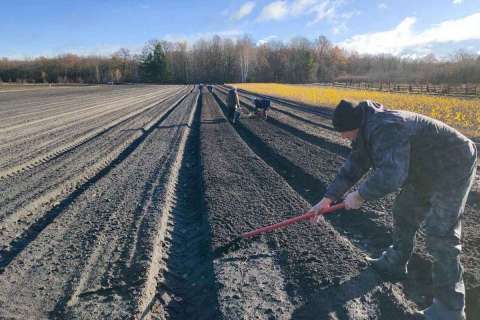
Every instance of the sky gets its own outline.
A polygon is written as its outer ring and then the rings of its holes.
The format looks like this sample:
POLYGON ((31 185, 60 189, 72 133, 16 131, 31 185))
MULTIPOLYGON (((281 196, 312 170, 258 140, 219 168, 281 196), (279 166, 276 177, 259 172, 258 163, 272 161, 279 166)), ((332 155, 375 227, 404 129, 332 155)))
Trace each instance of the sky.
POLYGON ((22 59, 40 56, 54 56, 66 53, 108 55, 123 47, 129 49, 134 53, 140 52, 147 41, 154 39, 192 42, 200 38, 209 38, 216 34, 223 37, 236 38, 248 34, 258 43, 273 41, 286 41, 298 35, 312 40, 323 35, 335 44, 349 50, 372 54, 385 53, 400 56, 418 57, 433 53, 439 56, 447 56, 460 49, 480 55, 480 0, 363 0, 211 0, 207 1, 191 0, 0 0, 0 57, 22 59))

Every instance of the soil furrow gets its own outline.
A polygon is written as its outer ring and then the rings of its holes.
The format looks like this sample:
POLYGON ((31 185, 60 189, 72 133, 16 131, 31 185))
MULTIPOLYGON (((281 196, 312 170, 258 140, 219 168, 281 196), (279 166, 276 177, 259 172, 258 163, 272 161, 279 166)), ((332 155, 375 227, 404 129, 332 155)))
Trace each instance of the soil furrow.
MULTIPOLYGON (((70 177, 72 178, 61 182, 52 180, 53 177, 49 174, 53 168, 45 166, 46 173, 42 172, 45 181, 42 180, 46 187, 45 194, 39 195, 38 190, 33 194, 34 198, 26 197, 24 193, 19 195, 25 199, 24 206, 13 212, 2 212, 3 217, 0 228, 2 232, 2 242, 6 244, 1 252, 0 268, 4 267, 20 252, 49 224, 80 194, 89 186, 99 179, 120 161, 121 161, 138 146, 153 128, 170 114, 175 107, 183 100, 185 96, 173 98, 176 102, 171 101, 172 105, 166 109, 160 109, 156 115, 146 123, 142 131, 135 131, 129 135, 111 152, 91 163, 85 168, 79 167, 79 171, 70 177), (63 195, 66 197, 51 206, 45 206, 45 204, 51 203, 63 195)), ((29 191, 28 179, 21 184, 20 190, 29 191)), ((31 176, 32 182, 38 179, 38 174, 31 176)), ((72 154, 72 161, 78 161, 77 155, 72 154)), ((87 157, 92 149, 85 150, 87 157)), ((8 205, 2 208, 8 210, 12 200, 8 205)), ((63 179, 63 175, 59 174, 59 178, 63 179)), ((67 163, 67 169, 72 169, 67 163)), ((66 159, 59 159, 60 163, 66 159)), ((12 198, 17 201, 18 196, 12 198)), ((96 143, 91 146, 95 149, 96 143)))
POLYGON ((2 317, 30 318, 34 317, 65 318, 130 318, 139 312, 144 289, 148 284, 147 270, 154 264, 154 244, 161 226, 164 203, 164 185, 169 179, 193 99, 192 94, 148 129, 105 169, 62 204, 57 207, 56 218, 44 227, 11 261, 0 276, 2 281, 0 304, 7 306, 0 311, 2 317), (141 243, 132 248, 132 239, 141 234, 141 243), (132 264, 128 262, 133 254, 132 264))
POLYGON ((196 110, 192 111, 184 147, 183 158, 180 153, 177 155, 178 171, 174 188, 168 222, 167 234, 161 245, 164 249, 163 262, 158 277, 156 295, 150 303, 148 318, 163 319, 218 319, 218 305, 214 282, 213 267, 209 252, 209 228, 203 206, 200 159, 199 126, 202 103, 202 97, 198 97, 196 110))
MULTIPOLYGON (((92 107, 115 101, 119 102, 137 95, 140 96, 152 94, 155 89, 160 90, 168 90, 168 86, 160 89, 153 87, 149 88, 121 89, 111 90, 109 93, 104 90, 88 93, 80 91, 64 97, 58 94, 54 94, 50 96, 44 97, 36 95, 31 96, 19 95, 14 99, 0 99, 0 113, 6 121, 2 125, 2 130, 6 130, 13 125, 19 125, 39 120, 44 120, 52 115, 63 117, 68 114, 75 115, 75 113, 88 111, 92 107)), ((36 128, 28 128, 28 130, 33 130, 36 128)))
MULTIPOLYGON (((23 132, 22 135, 28 137, 22 141, 21 137, 15 137, 15 144, 7 145, 3 151, 4 158, 0 166, 0 178, 41 163, 48 159, 64 152, 86 141, 112 126, 112 122, 120 122, 151 107, 165 99, 160 95, 154 95, 158 98, 151 103, 151 98, 146 100, 142 98, 141 101, 130 102, 126 101, 122 101, 123 106, 109 111, 104 107, 92 111, 90 115, 86 118, 76 118, 62 131, 57 131, 47 135, 41 134, 30 134, 23 132), (112 121, 112 118, 117 118, 117 121, 112 121), (88 124, 84 123, 85 120, 88 124)), ((62 128, 64 120, 60 120, 59 123, 52 123, 52 127, 62 128)))
MULTIPOLYGON (((165 123, 177 123, 177 128, 172 128, 171 132, 176 134, 168 141, 169 147, 164 150, 160 161, 153 159, 157 166, 149 175, 145 182, 140 200, 136 202, 136 207, 132 213, 133 221, 126 226, 120 227, 123 231, 112 229, 109 242, 115 242, 119 244, 115 250, 111 245, 102 247, 102 262, 93 254, 91 263, 95 266, 95 274, 87 269, 82 275, 82 280, 70 299, 67 308, 58 303, 55 312, 75 317, 85 314, 87 308, 95 312, 105 312, 101 309, 116 309, 117 300, 102 307, 98 300, 99 296, 114 296, 120 292, 122 297, 122 304, 131 304, 129 310, 131 317, 138 316, 148 312, 149 302, 155 293, 156 281, 156 275, 164 257, 162 250, 158 245, 158 237, 163 238, 166 233, 170 197, 169 186, 180 143, 189 109, 192 104, 192 94, 165 123), (116 284, 123 279, 124 284, 116 284), (86 290, 93 286, 96 290, 86 290)), ((153 150, 148 150, 151 159, 153 150)), ((161 125, 157 130, 163 130, 161 125)))
POLYGON ((7 233, 14 234, 18 233, 18 228, 25 228, 29 221, 33 221, 48 209, 49 205, 53 204, 61 195, 66 195, 104 167, 135 139, 142 135, 143 131, 157 121, 161 117, 167 106, 177 100, 181 94, 170 97, 163 103, 143 113, 111 131, 107 135, 101 136, 72 151, 28 171, 4 181, 1 188, 3 191, 0 198, 0 221, 10 220, 9 226, 3 226, 2 235, 3 240, 7 242, 5 237, 7 233))

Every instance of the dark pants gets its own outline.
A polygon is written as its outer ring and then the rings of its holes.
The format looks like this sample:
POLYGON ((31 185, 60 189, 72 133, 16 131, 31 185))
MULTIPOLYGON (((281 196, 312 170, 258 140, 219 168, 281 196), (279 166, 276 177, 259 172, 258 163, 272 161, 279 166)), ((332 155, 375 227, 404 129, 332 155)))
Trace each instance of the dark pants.
POLYGON ((443 172, 439 172, 433 181, 425 185, 413 179, 405 185, 396 200, 393 209, 394 223, 393 242, 394 248, 400 252, 403 260, 406 264, 412 253, 415 245, 415 235, 420 225, 424 220, 427 250, 433 256, 433 272, 432 276, 434 297, 448 308, 454 310, 463 309, 465 304, 465 289, 463 279, 463 268, 460 260, 461 248, 461 219, 469 192, 475 177, 477 155, 474 143, 467 145, 466 155, 461 155, 462 162, 455 162, 443 172))
POLYGON ((231 122, 233 119, 235 111, 235 107, 229 106, 228 109, 228 118, 231 122))

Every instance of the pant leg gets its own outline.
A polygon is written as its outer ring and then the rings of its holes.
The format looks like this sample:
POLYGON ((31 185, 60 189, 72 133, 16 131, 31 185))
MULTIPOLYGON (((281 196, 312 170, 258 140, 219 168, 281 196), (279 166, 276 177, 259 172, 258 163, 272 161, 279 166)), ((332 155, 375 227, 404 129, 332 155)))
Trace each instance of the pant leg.
POLYGON ((435 186, 431 198, 431 209, 426 215, 425 225, 427 249, 433 258, 433 272, 432 276, 434 297, 449 309, 456 310, 464 309, 465 303, 465 289, 463 279, 463 268, 460 259, 462 249, 461 242, 461 221, 468 195, 476 174, 476 150, 472 146, 472 163, 460 166, 456 169, 441 173, 442 178, 435 186))
POLYGON ((421 190, 412 183, 409 183, 404 186, 394 202, 393 211, 393 248, 400 253, 400 263, 406 263, 411 256, 415 246, 415 235, 429 208, 430 204, 428 198, 428 194, 425 190, 421 190))
POLYGON ((237 123, 240 117, 240 112, 238 111, 234 111, 233 116, 233 123, 237 123))

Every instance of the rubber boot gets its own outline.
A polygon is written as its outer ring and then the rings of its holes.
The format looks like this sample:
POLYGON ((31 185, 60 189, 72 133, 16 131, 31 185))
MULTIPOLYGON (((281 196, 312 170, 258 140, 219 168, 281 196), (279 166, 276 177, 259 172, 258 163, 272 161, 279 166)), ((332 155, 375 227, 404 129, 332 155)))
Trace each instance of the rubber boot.
POLYGON ((372 268, 376 271, 386 279, 392 281, 397 281, 404 280, 407 276, 407 260, 402 257, 401 253, 392 246, 391 245, 386 251, 385 250, 379 258, 373 258, 367 257, 366 260, 371 264, 372 268))
POLYGON ((465 320, 466 318, 465 309, 457 310, 452 310, 445 307, 441 302, 436 299, 434 299, 431 306, 423 310, 416 313, 417 319, 436 320, 465 320))

